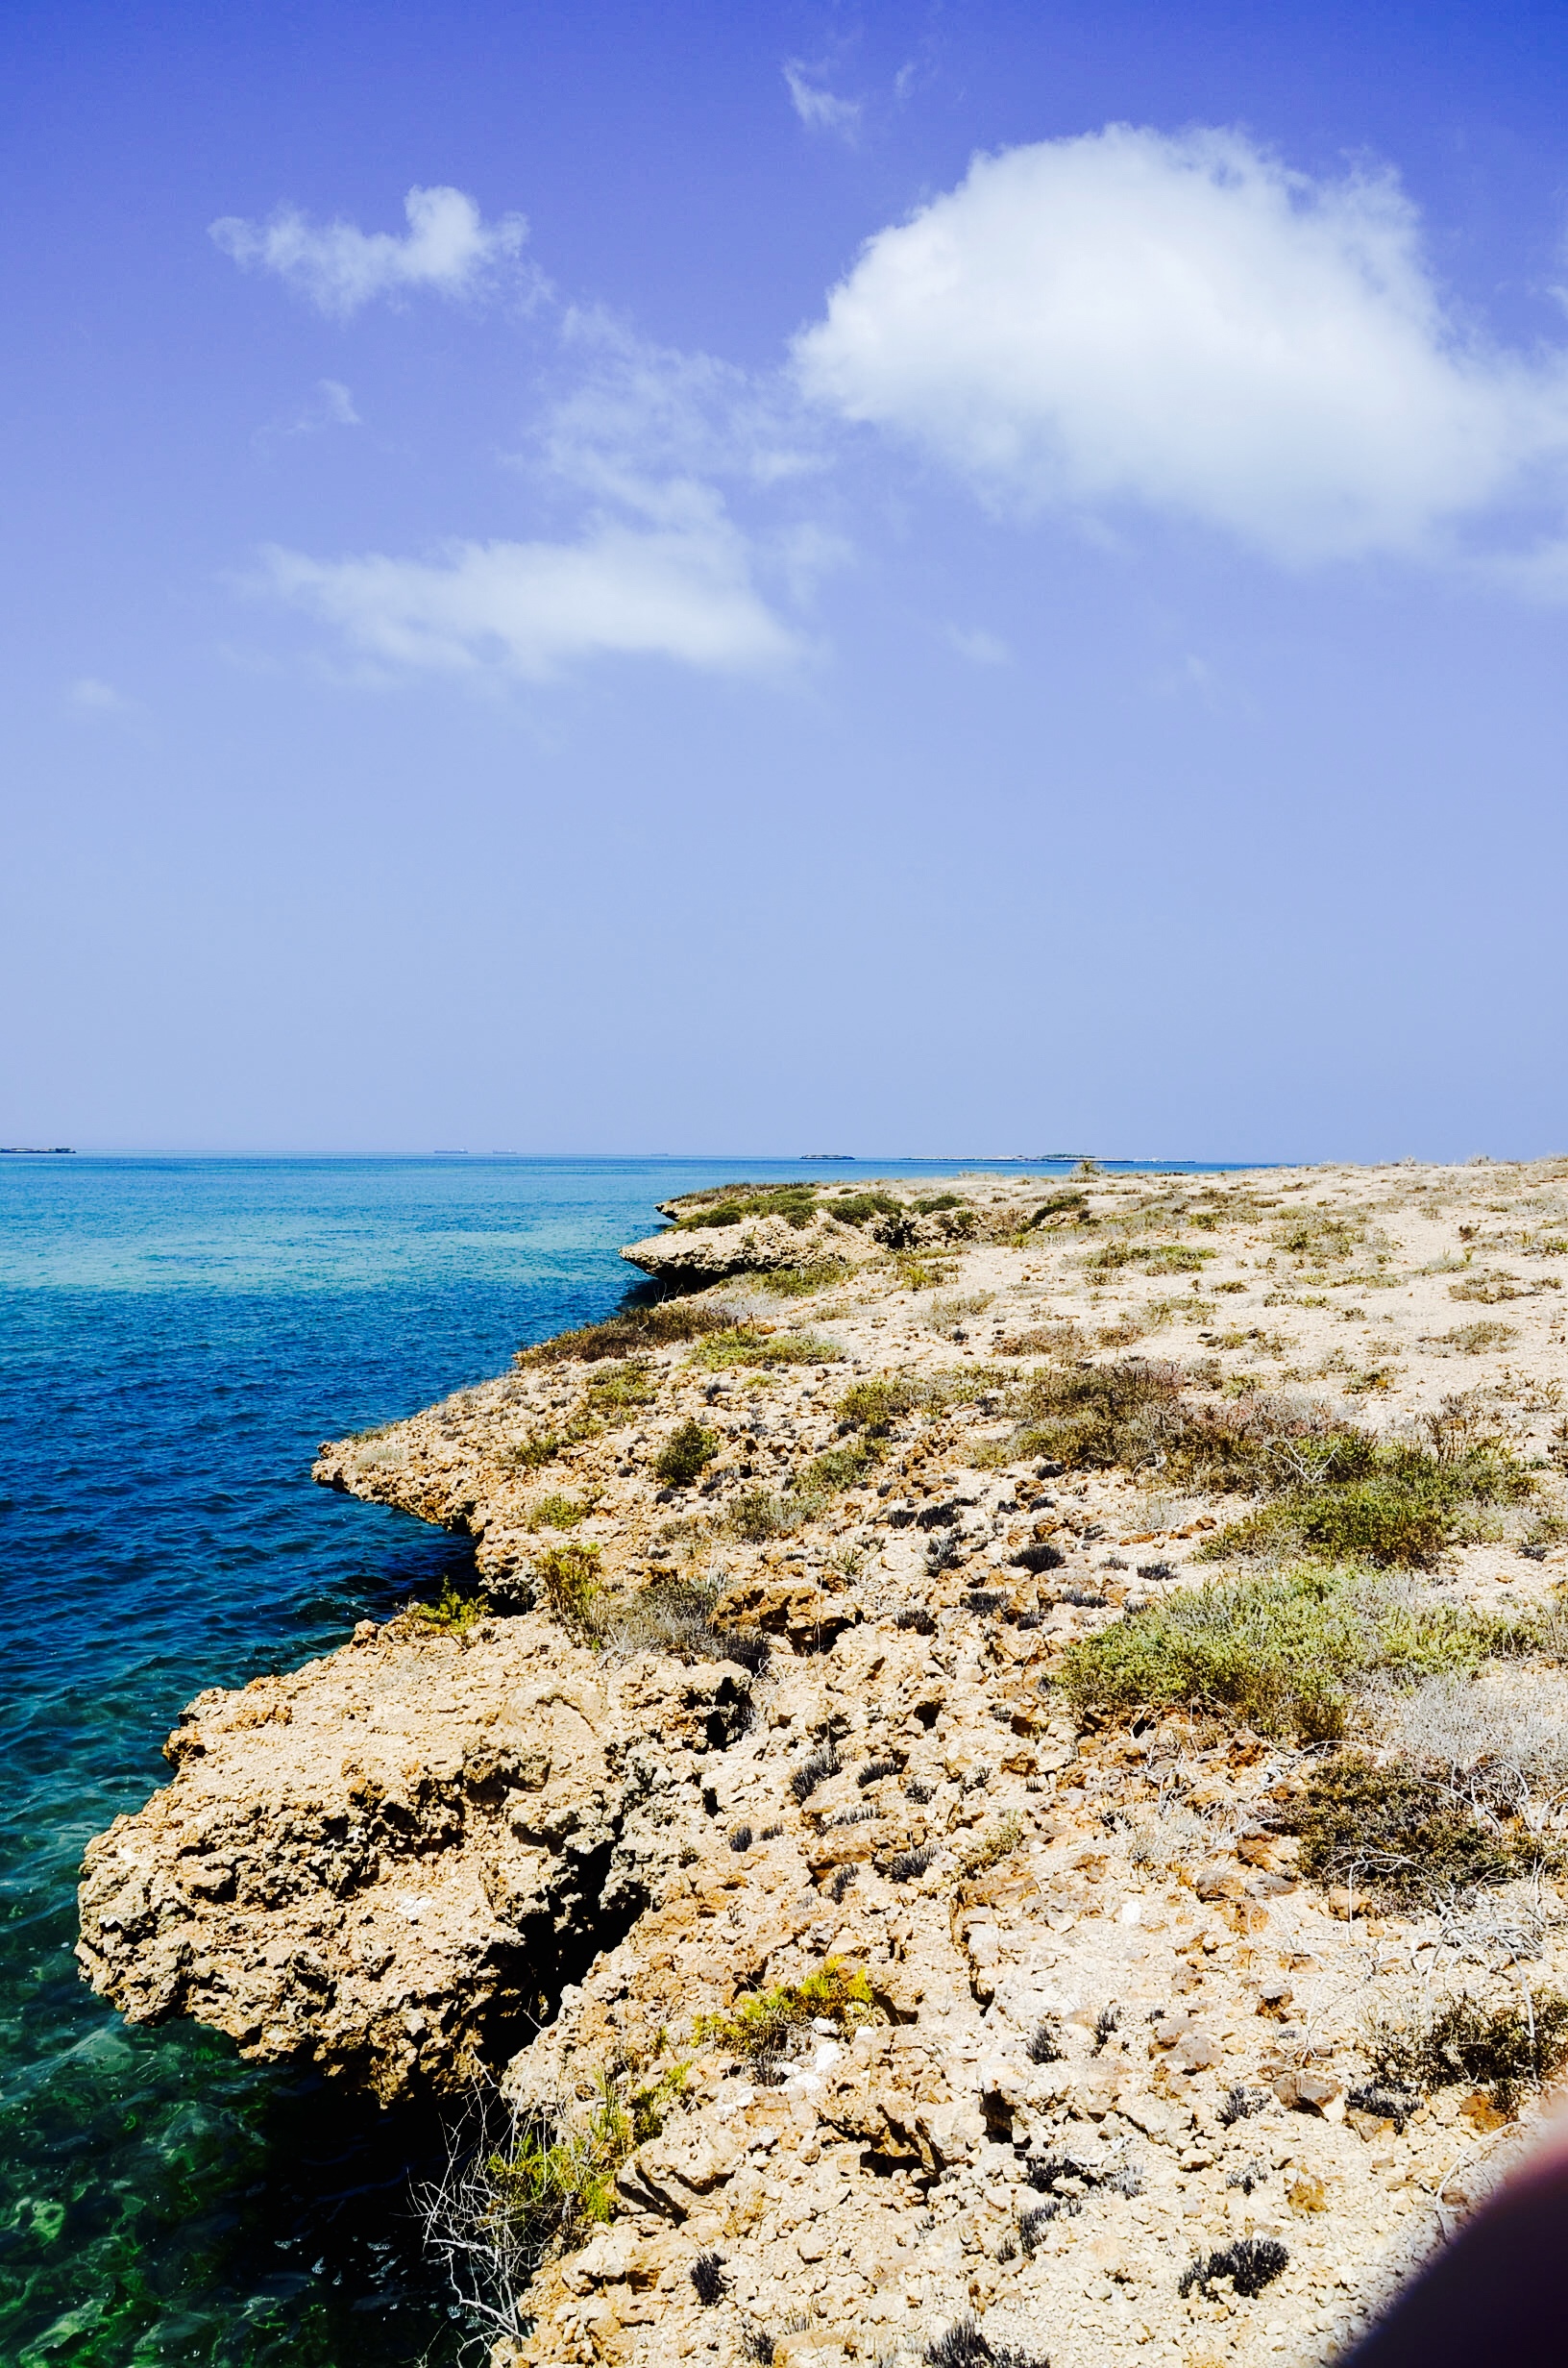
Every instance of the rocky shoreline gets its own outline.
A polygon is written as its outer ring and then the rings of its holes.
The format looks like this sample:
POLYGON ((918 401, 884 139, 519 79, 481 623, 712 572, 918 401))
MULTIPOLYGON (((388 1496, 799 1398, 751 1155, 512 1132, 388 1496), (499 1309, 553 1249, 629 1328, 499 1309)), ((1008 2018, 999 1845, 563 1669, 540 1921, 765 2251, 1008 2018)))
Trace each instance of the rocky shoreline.
POLYGON ((522 1353, 513 1371, 382 1431, 323 1446, 317 1479, 471 1536, 483 1595, 407 1612, 293 1673, 199 1696, 168 1742, 173 1782, 90 1846, 82 1889, 83 1973, 135 2022, 194 2015, 261 2060, 306 2060, 384 2099, 497 2084, 513 2154, 498 2208, 529 2231, 492 2329, 494 2362, 914 2360, 964 2320, 953 2361, 1328 2359, 1487 2186, 1540 2112, 1568 1947, 1556 1836, 1568 1718, 1559 1647, 1568 1162, 1154 1178, 964 1178, 938 1192, 838 1180, 689 1196, 627 1260, 677 1295, 522 1353), (1400 1847, 1331 1848, 1348 1774, 1400 1847), (1231 1629, 1182 1627, 1203 1588, 1223 1595, 1231 1629), (1528 2060, 1498 2054, 1525 1997, 1528 2060))

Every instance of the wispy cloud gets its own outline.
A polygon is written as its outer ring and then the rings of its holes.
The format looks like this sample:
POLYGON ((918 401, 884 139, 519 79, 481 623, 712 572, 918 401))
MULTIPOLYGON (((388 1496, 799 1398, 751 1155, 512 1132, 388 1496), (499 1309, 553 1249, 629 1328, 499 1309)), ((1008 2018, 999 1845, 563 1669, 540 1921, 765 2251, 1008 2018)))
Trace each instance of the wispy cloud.
POLYGON ((843 98, 824 87, 820 79, 814 79, 814 71, 796 59, 784 62, 782 72, 796 114, 809 130, 829 133, 852 142, 860 132, 864 110, 861 101, 843 98))
POLYGON ((1009 511, 1067 505, 1083 514, 1139 507, 1213 526, 1292 565, 1388 553, 1453 557, 1520 498, 1560 508, 1568 475, 1568 356, 1503 353, 1466 331, 1446 306, 1423 253, 1417 213, 1387 173, 1314 182, 1234 132, 1171 136, 1124 127, 979 158, 962 185, 873 237, 795 352, 804 389, 831 411, 923 447, 1009 511))
POLYGON ((274 440, 314 435, 334 428, 354 428, 363 425, 349 388, 338 380, 319 379, 311 397, 290 415, 272 422, 257 432, 255 442, 262 447, 274 440))
POLYGON ((449 297, 474 298, 493 284, 502 266, 517 261, 528 234, 526 218, 513 212, 486 225, 474 199, 454 187, 412 187, 404 201, 407 234, 367 233, 341 219, 318 227, 295 208, 282 206, 264 224, 225 216, 208 226, 214 242, 243 267, 271 271, 327 314, 346 318, 376 298, 424 290, 449 297))
POLYGON ((1013 655, 1011 647, 1005 640, 984 629, 962 629, 953 626, 948 631, 949 643, 960 654, 972 663, 984 666, 995 666, 1010 663, 1013 655))
POLYGON ((798 642, 756 589, 750 546, 704 488, 670 490, 664 519, 642 526, 601 516, 575 542, 453 542, 427 560, 372 554, 330 563, 280 549, 265 555, 265 588, 330 624, 359 653, 389 667, 473 677, 500 673, 540 682, 576 662, 605 655, 656 657, 712 673, 751 673, 777 669, 798 654, 798 642))
POLYGON ((109 715, 125 716, 135 712, 135 703, 128 700, 111 685, 98 678, 83 677, 70 683, 68 695, 71 703, 81 709, 109 715))
POLYGON ((775 487, 816 476, 827 466, 822 421, 802 403, 791 380, 776 373, 758 375, 709 355, 661 347, 640 337, 624 322, 600 309, 570 309, 562 319, 559 370, 567 382, 546 407, 533 432, 529 458, 562 481, 608 495, 670 479, 730 480, 756 489, 775 487))

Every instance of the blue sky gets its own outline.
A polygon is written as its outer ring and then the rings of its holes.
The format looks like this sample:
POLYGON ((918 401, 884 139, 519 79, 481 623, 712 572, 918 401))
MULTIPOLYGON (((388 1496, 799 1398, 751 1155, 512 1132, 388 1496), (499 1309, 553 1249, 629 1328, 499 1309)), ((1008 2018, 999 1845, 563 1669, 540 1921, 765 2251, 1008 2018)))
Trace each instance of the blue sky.
POLYGON ((1274 1157, 1527 1155, 1568 1145, 1562 1058, 1568 555, 1568 15, 1540 6, 334 6, 268 9, 12 5, 0 28, 8 330, 4 377, 0 1140, 217 1147, 1001 1151, 1274 1157))

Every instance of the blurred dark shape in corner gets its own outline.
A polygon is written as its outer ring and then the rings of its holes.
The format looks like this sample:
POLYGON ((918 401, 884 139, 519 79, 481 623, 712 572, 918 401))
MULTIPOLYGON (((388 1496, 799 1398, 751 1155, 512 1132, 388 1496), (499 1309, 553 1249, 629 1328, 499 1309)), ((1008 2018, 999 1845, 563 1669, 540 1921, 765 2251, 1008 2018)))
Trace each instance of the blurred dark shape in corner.
POLYGON ((1530 2157, 1403 2292, 1344 2362, 1341 2368, 1485 2368, 1491 2362, 1507 2362, 1509 2368, 1555 2368, 1568 2358, 1568 2122, 1560 2121, 1542 2148, 1530 2157))

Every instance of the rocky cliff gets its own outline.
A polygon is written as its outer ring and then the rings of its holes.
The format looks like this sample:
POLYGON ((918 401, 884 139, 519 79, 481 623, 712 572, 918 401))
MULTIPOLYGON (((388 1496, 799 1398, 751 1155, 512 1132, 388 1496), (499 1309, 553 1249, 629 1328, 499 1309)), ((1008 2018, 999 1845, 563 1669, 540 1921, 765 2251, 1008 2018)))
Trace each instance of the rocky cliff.
POLYGON ((523 1352, 514 1371, 378 1434, 323 1447, 318 1478, 472 1535, 483 1594, 409 1612, 286 1677, 200 1697, 168 1743, 174 1781, 90 1848, 82 1895, 84 1972, 134 2020, 194 2014, 262 2059, 307 2057, 385 2097, 499 2078, 505 2134, 489 2225, 514 2232, 509 2301, 484 2291, 501 2362, 912 2359, 968 2313, 954 2360, 1326 2358, 1495 2174, 1568 2043, 1556 1815, 1568 1753, 1561 1622, 1562 1165, 953 1186, 712 1196, 673 1206, 663 1267, 706 1288, 523 1352))

